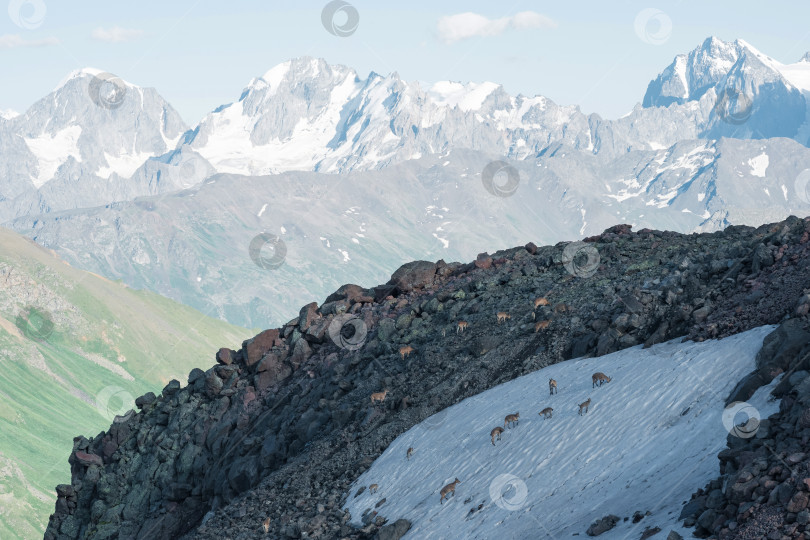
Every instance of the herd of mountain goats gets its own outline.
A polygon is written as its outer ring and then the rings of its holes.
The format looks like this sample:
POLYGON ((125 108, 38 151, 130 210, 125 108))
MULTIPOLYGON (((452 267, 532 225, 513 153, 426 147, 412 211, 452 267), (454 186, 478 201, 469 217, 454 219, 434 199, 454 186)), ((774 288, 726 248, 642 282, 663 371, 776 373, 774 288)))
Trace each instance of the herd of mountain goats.
MULTIPOLYGON (((492 429, 490 433, 492 446, 495 446, 495 440, 501 440, 501 435, 505 430, 517 426, 519 421, 519 412, 505 416, 503 427, 498 426, 492 429)), ((456 477, 454 481, 444 486, 440 491, 440 504, 451 495, 455 496, 456 485, 461 481, 456 477)), ((611 378, 601 372, 592 374, 592 388, 611 382, 611 378)), ((387 388, 380 392, 372 393, 370 397, 372 405, 383 402, 388 392, 387 388)), ((550 305, 546 297, 539 297, 534 302, 534 310, 531 316, 534 320, 537 307, 550 305)), ((416 350, 411 345, 400 347, 399 352, 403 360, 416 350)), ((578 415, 587 414, 591 401, 590 397, 579 405, 578 415)), ((512 317, 509 312, 497 312, 497 321, 499 325, 512 317)), ((552 418, 553 407, 547 407, 537 413, 545 419, 552 418)), ((463 333, 469 327, 469 323, 465 321, 458 321, 456 333, 463 333)), ((535 333, 542 329, 546 329, 551 321, 546 319, 535 324, 535 333)), ((549 379, 549 391, 551 396, 557 394, 557 380, 549 379)), ((410 460, 414 451, 414 447, 408 447, 405 459, 410 460)), ((379 487, 376 483, 369 486, 369 493, 376 493, 379 487)), ((566 305, 561 305, 561 310, 565 309, 566 305)), ((559 306, 555 306, 557 312, 559 306)), ((445 330, 441 334, 445 336, 445 330)))

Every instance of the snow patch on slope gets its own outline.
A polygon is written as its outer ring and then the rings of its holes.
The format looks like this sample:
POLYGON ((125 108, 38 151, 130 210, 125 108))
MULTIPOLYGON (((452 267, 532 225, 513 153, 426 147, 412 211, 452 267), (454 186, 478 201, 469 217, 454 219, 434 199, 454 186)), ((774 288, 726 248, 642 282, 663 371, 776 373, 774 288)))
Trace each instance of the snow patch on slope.
POLYGON ((769 156, 764 152, 748 160, 748 164, 751 168, 751 174, 758 177, 765 178, 767 168, 769 164, 769 156))
POLYGON ((135 172, 140 167, 149 159, 154 155, 148 152, 144 152, 114 156, 105 152, 104 154, 108 167, 100 166, 95 175, 108 180, 113 173, 117 173, 121 178, 130 178, 135 172))
POLYGON ((58 168, 71 156, 81 163, 81 156, 77 144, 82 131, 81 126, 73 125, 62 130, 53 135, 44 134, 35 138, 24 138, 25 143, 38 161, 38 168, 37 175, 31 178, 33 184, 38 189, 48 181, 53 178, 58 168))
MULTIPOLYGON (((683 503, 693 491, 718 475, 717 453, 726 446, 727 433, 722 421, 725 398, 740 379, 755 368, 755 355, 774 326, 766 326, 720 340, 679 343, 681 338, 646 349, 639 346, 596 358, 570 360, 534 372, 467 399, 431 417, 397 438, 350 489, 346 507, 357 525, 363 513, 385 497, 386 502, 376 510, 391 521, 404 517, 413 523, 405 538, 534 539, 543 536, 569 538, 576 533, 582 536, 591 522, 610 513, 623 517, 639 510, 652 512, 639 523, 622 522, 599 538, 639 537, 645 527, 660 526, 664 534, 673 529, 689 536, 676 520, 683 503), (519 426, 507 430, 495 447, 490 442, 490 429, 503 424, 505 414, 521 412, 519 426), (455 497, 440 505, 439 490, 456 477, 460 478, 455 497), (587 386, 596 370, 609 374, 613 381, 597 389, 587 386), (354 496, 358 487, 379 483, 379 493, 354 496), (582 417, 577 415, 577 405, 592 397, 591 411, 582 417), (558 380, 559 394, 552 396, 545 394, 549 377, 558 380), (553 418, 544 421, 537 413, 548 405, 554 408, 553 418), (415 449, 409 462, 405 457, 408 446, 415 449)), ((748 400, 764 418, 778 411, 778 402, 768 401, 769 392, 778 379, 748 400)))
POLYGON ((434 99, 437 104, 452 108, 457 107, 464 111, 479 110, 487 97, 496 89, 501 85, 491 82, 474 83, 462 84, 457 82, 445 81, 441 81, 434 84, 429 91, 429 95, 434 99))

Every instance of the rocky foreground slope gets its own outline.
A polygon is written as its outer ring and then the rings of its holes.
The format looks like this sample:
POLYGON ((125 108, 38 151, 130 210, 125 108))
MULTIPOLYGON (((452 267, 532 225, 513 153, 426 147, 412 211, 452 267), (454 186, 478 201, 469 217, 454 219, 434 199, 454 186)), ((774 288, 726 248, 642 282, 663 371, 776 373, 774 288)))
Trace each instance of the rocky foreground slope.
MULTIPOLYGON (((254 538, 398 538, 409 525, 401 521, 387 525, 370 513, 362 530, 352 528, 341 508, 349 486, 400 433, 453 403, 538 368, 573 357, 600 355, 638 344, 648 345, 681 336, 697 340, 726 336, 764 324, 806 324, 810 298, 810 219, 793 218, 756 228, 736 226, 717 233, 684 235, 618 225, 582 243, 564 243, 539 248, 532 244, 480 256, 470 264, 416 261, 398 269, 387 284, 368 289, 355 285, 344 285, 321 304, 311 303, 282 328, 267 330, 242 344, 239 350, 220 349, 215 367, 190 372, 187 386, 172 380, 158 396, 147 394, 136 401, 141 412, 118 419, 108 431, 92 438, 76 437, 70 459, 72 483, 57 487, 58 501, 45 538, 254 538), (372 406, 368 396, 388 388, 383 406, 372 406), (542 295, 550 302, 534 311, 534 299, 542 295), (465 334, 455 333, 459 320, 470 322, 465 334), (511 316, 499 325, 495 313, 502 311, 511 316), (399 353, 407 345, 414 350, 408 357, 399 353)), ((734 395, 744 396, 796 362, 795 350, 763 359, 761 371, 741 382, 734 395)), ((733 459, 725 459, 723 475, 739 469, 750 454, 736 450, 733 459)), ((701 517, 697 521, 707 534, 717 524, 734 537, 726 523, 701 517)), ((728 496, 728 483, 718 479, 708 497, 728 496)), ((769 442, 772 431, 748 444, 769 442)), ((756 496, 776 487, 764 482, 756 496)))

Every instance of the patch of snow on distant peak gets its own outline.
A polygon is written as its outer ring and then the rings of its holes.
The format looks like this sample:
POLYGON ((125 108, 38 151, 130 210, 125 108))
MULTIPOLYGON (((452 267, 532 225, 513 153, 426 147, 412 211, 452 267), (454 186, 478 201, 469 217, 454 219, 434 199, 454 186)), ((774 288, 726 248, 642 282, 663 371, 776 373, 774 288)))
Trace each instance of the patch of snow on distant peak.
POLYGON ((501 85, 491 82, 461 84, 456 82, 446 81, 441 81, 434 84, 429 90, 429 94, 437 104, 452 108, 457 107, 464 111, 479 110, 487 97, 501 85))
POLYGON ((687 57, 684 55, 680 55, 676 57, 675 64, 675 73, 679 79, 680 79, 684 89, 683 93, 681 97, 684 99, 688 99, 689 95, 689 86, 687 77, 686 73, 687 65, 687 57))
POLYGON ((153 154, 148 152, 144 152, 129 154, 124 154, 120 156, 114 156, 105 152, 104 155, 108 165, 107 167, 100 167, 95 174, 102 178, 109 179, 114 172, 123 178, 130 178, 140 166, 142 166, 153 154))
POLYGON ((20 116, 20 113, 10 109, 4 110, 0 109, 0 118, 9 119, 16 118, 14 117, 20 116))
POLYGON ((82 131, 81 127, 77 125, 72 125, 52 135, 44 134, 35 138, 24 138, 25 143, 38 160, 38 169, 37 176, 31 178, 33 184, 38 189, 48 181, 53 178, 58 168, 71 156, 81 163, 81 156, 77 144, 82 131))
POLYGON ((748 160, 748 164, 751 168, 751 174, 758 177, 765 178, 766 173, 769 163, 769 156, 764 152, 748 160))
MULTIPOLYGON (((280 84, 289 71, 291 64, 291 60, 277 65, 272 68, 263 75, 260 80, 267 84, 269 88, 269 94, 273 94, 278 88, 280 84)), ((259 80, 255 82, 258 84, 259 80)))

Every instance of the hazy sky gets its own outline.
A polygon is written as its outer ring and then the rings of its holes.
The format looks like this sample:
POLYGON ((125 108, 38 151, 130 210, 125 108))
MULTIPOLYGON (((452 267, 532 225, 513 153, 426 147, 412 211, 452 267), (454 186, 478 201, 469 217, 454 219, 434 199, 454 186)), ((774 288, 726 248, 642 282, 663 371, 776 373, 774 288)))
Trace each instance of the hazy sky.
MULTIPOLYGON (((497 7, 493 1, 412 1, 398 3, 364 0, 350 1, 360 19, 355 31, 344 38, 328 33, 321 18, 326 1, 214 0, 140 0, 136 2, 89 0, 4 0, 9 10, 0 11, 0 108, 22 111, 52 90, 73 69, 93 67, 109 71, 137 85, 155 87, 191 125, 216 106, 236 100, 249 80, 291 57, 310 55, 355 68, 362 78, 372 70, 383 75, 396 71, 404 80, 431 83, 439 80, 499 82, 512 94, 543 95, 560 104, 578 104, 584 112, 615 118, 627 113, 642 98, 648 82, 678 54, 691 50, 712 34, 726 41, 741 38, 783 63, 796 62, 810 47, 810 2, 683 1, 654 4, 633 1, 585 2, 508 1, 497 7)), ((346 11, 335 14, 337 27, 347 23, 346 11)))

